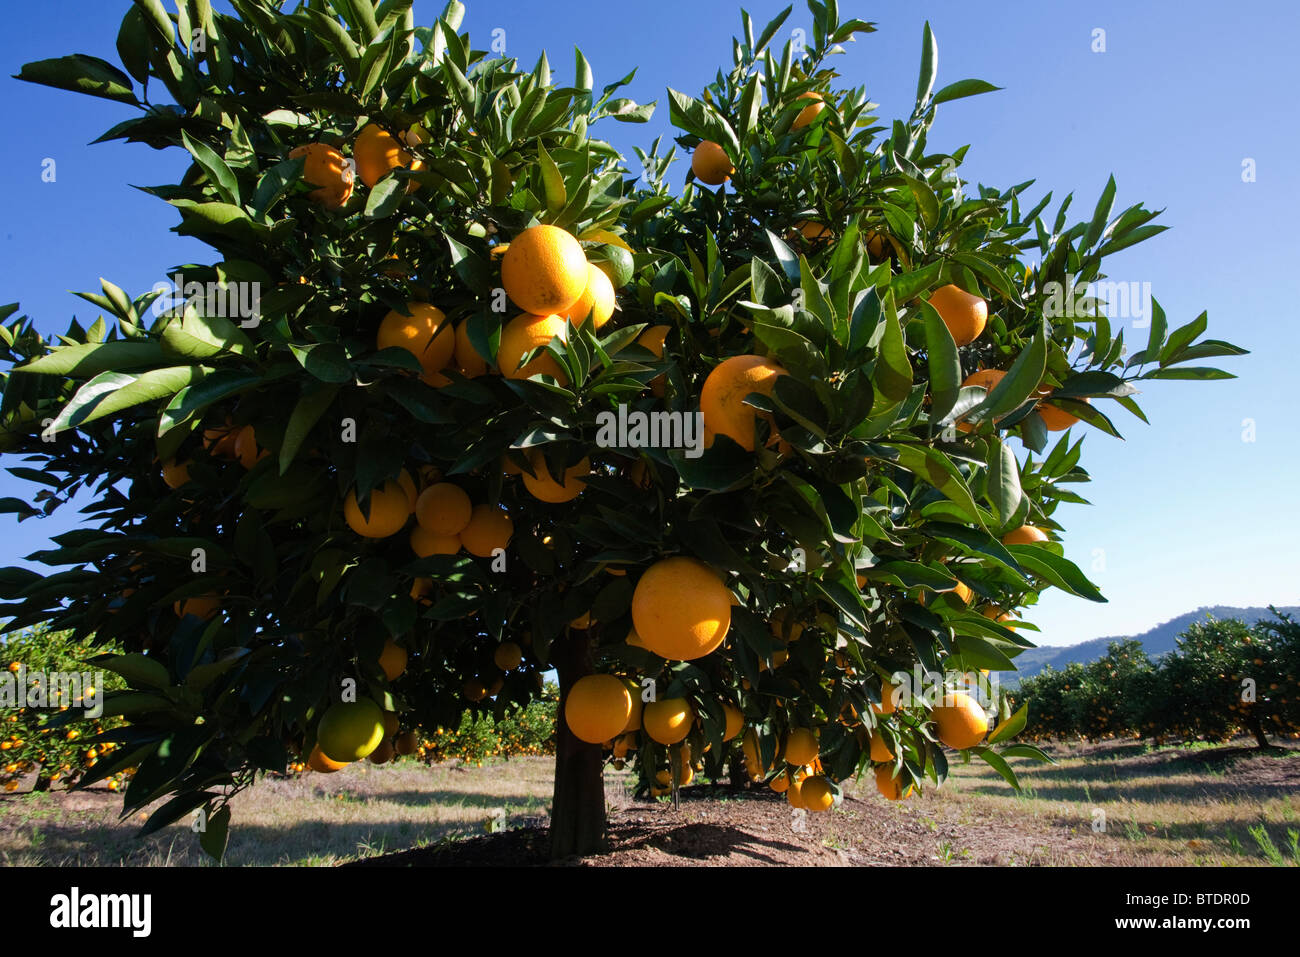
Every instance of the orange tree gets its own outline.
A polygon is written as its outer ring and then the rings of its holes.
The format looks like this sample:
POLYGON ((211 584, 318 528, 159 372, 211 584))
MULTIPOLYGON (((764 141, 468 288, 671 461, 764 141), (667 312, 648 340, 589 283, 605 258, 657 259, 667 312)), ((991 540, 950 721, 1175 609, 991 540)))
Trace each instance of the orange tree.
MULTIPOLYGON (((95 735, 122 725, 121 717, 90 718, 70 723, 58 716, 84 714, 82 696, 88 695, 93 699, 102 692, 126 687, 120 676, 110 673, 98 676, 82 667, 82 660, 97 649, 91 639, 73 640, 69 632, 53 632, 39 625, 8 635, 0 646, 0 715, 0 789, 16 791, 24 778, 34 773, 31 786, 37 791, 72 784, 115 750, 113 742, 91 740, 95 735), (103 688, 95 686, 99 677, 103 678, 103 688)), ((127 774, 121 771, 109 776, 106 785, 114 791, 122 787, 127 774)))
POLYGON ((1236 619, 1195 622, 1178 638, 1176 648, 1152 662, 1135 639, 1112 643, 1104 657, 1086 664, 1072 662, 1059 671, 1049 667, 1024 682, 1010 697, 1013 706, 1029 705, 1025 737, 1032 740, 1078 736, 1094 740, 1122 735, 1225 741, 1235 734, 1250 733, 1262 749, 1270 746, 1267 734, 1294 736, 1300 729, 1300 630, 1289 615, 1274 610, 1276 618, 1249 625, 1236 619))
POLYGON ((633 74, 598 91, 580 52, 572 82, 557 82, 544 55, 531 70, 472 47, 454 1, 431 26, 417 28, 404 0, 327 0, 286 12, 277 0, 232 0, 236 18, 197 0, 136 0, 117 38, 123 68, 81 55, 25 65, 20 78, 127 103, 141 111, 105 135, 189 155, 181 181, 146 190, 178 209, 180 231, 212 246, 214 262, 183 265, 184 303, 105 288, 83 296, 108 316, 47 340, 22 316, 5 326, 4 442, 43 486, 34 502, 7 502, 21 517, 45 512, 83 490, 94 526, 64 536, 40 558, 59 572, 5 571, 11 628, 39 621, 126 645, 128 654, 103 661, 131 684, 109 707, 131 719, 103 773, 138 765, 124 800, 133 809, 171 794, 146 831, 206 806, 206 846, 221 851, 230 794, 294 759, 327 769, 387 749, 395 732, 458 726, 464 711, 506 715, 540 693, 545 669, 557 670, 561 694, 550 840, 555 855, 594 849, 605 829, 601 744, 667 786, 689 779, 694 763, 715 775, 739 737, 749 770, 813 811, 832 806, 839 781, 868 769, 891 799, 946 776, 945 746, 981 756, 1015 784, 1003 755, 1026 716, 960 693, 1030 644, 1004 618, 1051 586, 1096 601, 1099 592, 1062 553, 1054 510, 1086 476, 1069 425, 1115 434, 1107 407, 1137 413, 1134 380, 1225 376, 1188 362, 1241 351, 1203 336, 1204 315, 1172 332, 1156 306, 1145 346, 1132 354, 1097 302, 1060 313, 1061 292, 1103 278, 1102 259, 1161 230, 1141 205, 1113 214, 1114 182, 1082 222, 1021 207, 1022 190, 963 187, 961 159, 926 146, 938 106, 994 88, 972 79, 936 88, 936 42, 926 26, 915 108, 906 119, 879 125, 863 89, 839 89, 827 59, 873 26, 811 1, 811 43, 771 47, 790 10, 757 32, 746 14, 731 66, 697 98, 669 90, 670 117, 693 161, 680 195, 669 188, 676 150, 642 152, 643 181, 590 129, 601 120, 644 122, 652 109, 615 95, 633 74), (919 667, 946 696, 926 698, 906 677, 919 667), (705 449, 688 448, 700 412, 705 449), (647 442, 646 423, 679 430, 647 442))

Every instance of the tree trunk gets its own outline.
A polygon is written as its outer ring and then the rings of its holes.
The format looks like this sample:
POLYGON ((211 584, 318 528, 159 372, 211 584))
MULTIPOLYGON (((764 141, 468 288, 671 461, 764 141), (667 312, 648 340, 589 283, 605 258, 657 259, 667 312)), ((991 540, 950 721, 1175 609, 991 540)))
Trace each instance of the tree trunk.
POLYGON ((558 673, 560 699, 557 714, 555 779, 549 832, 552 859, 596 853, 604 850, 606 818, 601 749, 599 745, 583 742, 571 733, 563 717, 569 691, 578 679, 592 672, 590 639, 586 632, 573 630, 552 645, 552 661, 558 673))
POLYGON ((1257 711, 1252 707, 1249 711, 1247 716, 1246 723, 1249 729, 1255 738, 1260 749, 1265 750, 1269 750, 1273 747, 1268 740, 1263 728, 1257 711))

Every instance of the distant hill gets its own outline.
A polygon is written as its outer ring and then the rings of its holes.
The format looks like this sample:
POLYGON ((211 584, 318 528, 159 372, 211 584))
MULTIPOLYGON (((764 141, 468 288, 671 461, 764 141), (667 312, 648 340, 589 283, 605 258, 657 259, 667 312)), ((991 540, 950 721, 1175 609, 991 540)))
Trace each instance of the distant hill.
MULTIPOLYGON (((1016 685, 1020 679, 1034 675, 1049 663, 1057 671, 1071 662, 1087 663, 1103 656, 1109 644, 1131 637, 1141 641, 1146 652, 1153 659, 1176 648, 1175 639, 1193 623, 1205 620, 1209 615, 1219 620, 1234 618, 1250 623, 1272 617, 1267 607, 1206 606, 1179 616, 1138 635, 1103 637, 1068 646, 1045 646, 1025 651, 1015 658, 1019 671, 1000 676, 1004 685, 1016 685)), ((1300 606, 1278 606, 1279 611, 1300 616, 1300 606)))

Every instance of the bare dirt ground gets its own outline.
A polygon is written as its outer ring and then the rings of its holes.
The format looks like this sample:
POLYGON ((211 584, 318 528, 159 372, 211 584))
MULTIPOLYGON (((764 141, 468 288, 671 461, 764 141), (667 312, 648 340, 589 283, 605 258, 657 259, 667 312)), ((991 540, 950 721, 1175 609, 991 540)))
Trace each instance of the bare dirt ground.
MULTIPOLYGON (((1300 749, 1266 755, 1244 745, 1154 748, 1139 742, 1053 745, 1054 765, 1011 759, 1023 789, 1016 793, 984 762, 955 763, 946 786, 895 804, 878 797, 870 779, 846 783, 843 804, 823 815, 796 813, 779 794, 699 785, 684 789, 679 802, 634 800, 628 773, 607 773, 610 845, 607 853, 560 862, 572 866, 721 866, 1006 865, 1099 866, 1300 863, 1300 749)), ((236 798, 228 864, 437 866, 547 864, 545 825, 551 788, 551 759, 527 757, 471 769, 447 765, 354 766, 338 774, 267 780, 236 798)), ((120 796, 95 791, 24 795, 0 799, 0 864, 194 865, 206 862, 188 826, 179 823, 143 841, 132 836, 143 819, 119 820, 120 796)))

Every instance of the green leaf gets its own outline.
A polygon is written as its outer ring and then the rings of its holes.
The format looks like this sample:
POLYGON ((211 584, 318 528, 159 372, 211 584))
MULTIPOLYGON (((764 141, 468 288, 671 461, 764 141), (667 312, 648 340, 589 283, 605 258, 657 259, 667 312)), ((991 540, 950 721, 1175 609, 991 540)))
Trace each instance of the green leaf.
MULTIPOLYGON (((1028 716, 1029 705, 1027 701, 1008 719, 999 723, 988 738, 988 743, 992 744, 1008 740, 1015 737, 1026 726, 1028 716)), ((1005 750, 1001 754, 1006 755, 1005 750)))
POLYGON ((984 418, 999 418, 1022 404, 1031 396, 1041 383, 1046 368, 1047 338, 1045 325, 1040 328, 1027 348, 1022 351, 1006 374, 989 393, 983 402, 972 412, 984 418))
MULTIPOLYGON (((208 817, 204 829, 200 832, 199 843, 203 850, 218 863, 222 861, 228 844, 229 834, 229 825, 231 814, 229 805, 223 805, 220 809, 208 817)), ((369 5, 369 0, 363 0, 365 4, 369 5)))
POLYGON ((1100 238, 1104 230, 1112 208, 1116 187, 1113 175, 1111 175, 1095 209, 1093 217, 1080 243, 1080 250, 1091 248, 1100 238))
POLYGON ((187 307, 179 322, 174 320, 165 327, 162 334, 162 346, 170 355, 194 358, 205 358, 223 353, 243 354, 252 348, 252 341, 230 320, 221 316, 200 316, 193 307, 187 307))
POLYGON ((979 755, 1003 777, 1015 790, 1020 791, 1020 786, 1014 773, 1002 756, 986 748, 979 751, 979 755))
POLYGON ((353 372, 344 347, 336 343, 316 343, 304 346, 290 344, 290 350, 304 368, 316 378, 328 383, 345 383, 353 380, 353 372))
POLYGON ((918 270, 897 276, 889 281, 889 287, 894 294, 895 301, 899 303, 906 303, 925 290, 931 287, 941 274, 943 264, 939 262, 934 262, 918 270))
POLYGON ((302 177, 304 158, 299 157, 282 161, 269 168, 262 174, 254 191, 250 204, 256 217, 264 217, 268 212, 302 177))
POLYGON ((928 365, 931 393, 931 405, 930 414, 932 423, 942 421, 952 409, 959 395, 962 380, 959 353, 954 339, 937 310, 928 302, 922 302, 922 309, 928 359, 928 365))
POLYGON ((1038 545, 1011 545, 1007 548, 1015 557, 1019 565, 1029 573, 1067 592, 1101 604, 1108 601, 1072 562, 1038 545))
POLYGON ((192 138, 186 131, 182 130, 182 140, 185 147, 204 171, 217 190, 221 198, 226 202, 235 205, 241 205, 239 184, 233 172, 222 157, 206 144, 192 138))
POLYGON ((279 461, 280 475, 284 474, 294 460, 299 450, 315 424, 332 403, 339 390, 337 386, 324 386, 301 396, 289 418, 280 451, 279 461))
POLYGON ((757 125, 761 103, 761 96, 759 88, 759 78, 756 73, 750 79, 742 93, 739 115, 740 119, 739 137, 743 141, 757 125))
POLYGON ((1237 378, 1233 374, 1211 367, 1171 367, 1160 369, 1155 369, 1140 376, 1141 379, 1190 380, 1205 380, 1228 379, 1237 378))
POLYGON ((98 419, 138 404, 172 396, 181 389, 201 379, 209 370, 200 366, 175 366, 148 371, 137 375, 114 372, 104 372, 83 385, 59 414, 50 427, 50 432, 57 432, 87 424, 98 419))
POLYGON ((267 381, 261 374, 228 369, 222 369, 209 374, 194 385, 180 390, 160 416, 158 432, 159 437, 198 414, 214 403, 229 396, 245 391, 267 381))
POLYGON ((1204 333, 1208 324, 1208 318, 1207 313, 1203 312, 1193 320, 1180 327, 1170 334, 1159 355, 1159 364, 1163 367, 1172 363, 1178 355, 1198 337, 1204 333))
POLYGON ((984 524, 969 488, 960 472, 950 458, 941 451, 925 446, 921 446, 881 443, 886 447, 894 449, 898 455, 897 464, 933 487, 961 508, 974 524, 982 528, 984 524))
POLYGON ((966 667, 1003 671, 1014 671, 1015 667, 1011 659, 990 642, 982 638, 966 635, 957 635, 954 640, 954 644, 966 667))
POLYGON ((376 184, 369 192, 364 213, 366 219, 378 219, 393 215, 406 194, 406 180, 390 175, 376 184))
POLYGON ((880 331, 877 346, 877 357, 872 377, 873 384, 883 397, 892 402, 901 402, 911 391, 913 374, 899 321, 891 303, 887 301, 883 322, 877 327, 880 331))
POLYGON ((161 0, 132 0, 141 11, 148 23, 152 25, 165 46, 169 48, 175 44, 176 36, 171 20, 161 0))
POLYGON ((104 60, 88 55, 75 54, 67 56, 33 62, 24 65, 15 78, 25 81, 100 97, 134 105, 139 102, 132 89, 131 78, 104 60))
POLYGON ((124 15, 117 38, 116 45, 119 56, 128 73, 138 82, 146 83, 149 75, 149 63, 150 41, 145 31, 146 25, 143 15, 139 8, 132 6, 124 15))
POLYGON ((171 687, 171 677, 166 667, 158 661, 140 653, 132 653, 124 655, 114 655, 98 656, 91 660, 96 666, 120 675, 132 686, 142 685, 159 689, 171 687))
POLYGON ((67 376, 75 378, 90 378, 104 371, 128 371, 159 366, 170 360, 161 343, 155 340, 115 340, 110 342, 81 344, 68 346, 55 346, 52 352, 19 366, 14 370, 28 373, 67 376))
POLYGON ((1020 506, 1023 496, 1017 459, 1009 445, 994 437, 990 441, 987 486, 987 495, 1001 523, 1006 524, 1020 506))
POLYGON ((567 194, 563 177, 557 165, 539 140, 538 151, 546 203, 548 213, 552 216, 556 216, 563 211, 567 203, 567 194))
POLYGON ((921 61, 918 82, 916 100, 916 107, 918 111, 924 106, 933 89, 937 73, 937 44, 928 20, 924 23, 921 61))
POLYGON ((593 87, 593 78, 591 66, 581 50, 575 47, 575 88, 590 93, 593 87))
POLYGON ((934 105, 962 98, 1003 89, 985 81, 976 79, 964 79, 948 85, 940 89, 931 100, 934 105))

